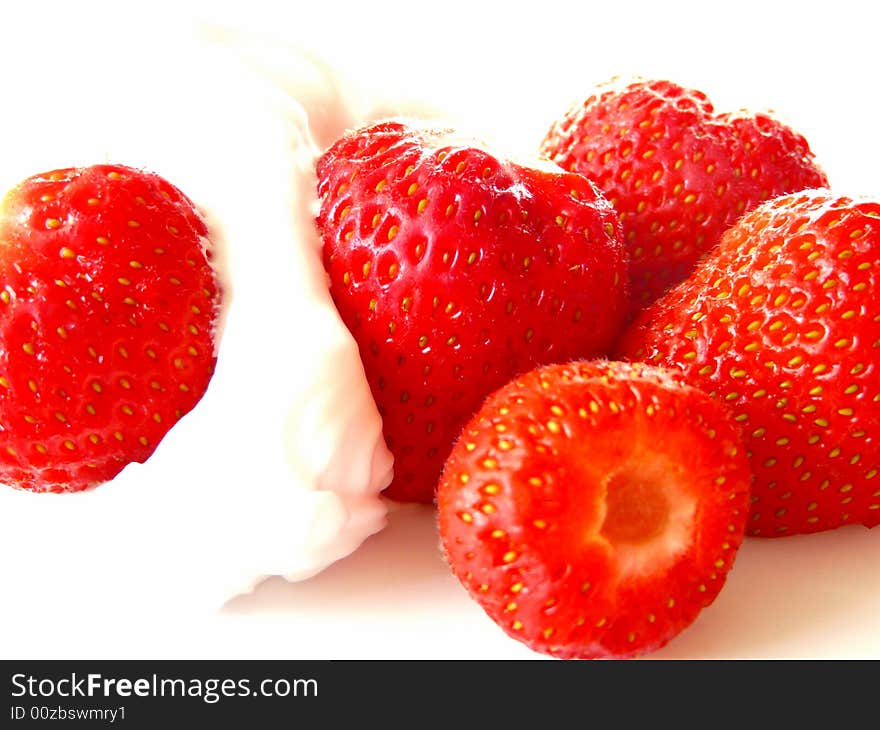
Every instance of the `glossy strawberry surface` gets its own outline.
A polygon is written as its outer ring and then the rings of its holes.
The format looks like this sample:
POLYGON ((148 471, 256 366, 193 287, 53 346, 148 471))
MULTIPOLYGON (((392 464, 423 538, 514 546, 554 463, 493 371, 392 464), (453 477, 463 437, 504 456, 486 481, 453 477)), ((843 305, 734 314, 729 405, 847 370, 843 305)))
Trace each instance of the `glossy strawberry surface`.
POLYGON ((880 303, 877 272, 880 259, 880 203, 857 201, 819 190, 783 197, 765 204, 743 218, 723 236, 719 249, 686 281, 644 312, 622 339, 620 355, 680 369, 692 383, 709 392, 729 408, 743 432, 755 477, 748 533, 771 537, 825 530, 847 524, 880 524, 880 375, 877 368, 880 349, 880 303))
POLYGON ((383 418, 385 437, 395 459, 394 479, 386 495, 401 500, 431 502, 442 465, 461 427, 487 394, 513 376, 538 364, 606 354, 622 326, 628 295, 626 257, 613 209, 586 179, 551 166, 539 170, 513 163, 447 133, 387 121, 353 132, 334 144, 317 163, 321 209, 317 220, 332 296, 344 321, 357 341, 369 383, 383 418))
POLYGON ((214 369, 214 326, 221 293, 212 267, 207 227, 189 199, 159 176, 119 165, 98 166, 62 169, 28 178, 6 196, 0 209, 0 431, 0 483, 35 491, 79 491, 113 478, 126 464, 147 459, 168 430, 200 400, 214 369))
POLYGON ((816 164, 805 138, 766 113, 717 113, 705 94, 667 81, 638 81, 602 90, 575 107, 552 126, 541 146, 542 152, 565 169, 581 173, 595 182, 618 210, 631 260, 633 307, 638 310, 688 275, 698 260, 715 246, 724 230, 741 215, 765 200, 789 192, 826 185, 828 180, 816 164))

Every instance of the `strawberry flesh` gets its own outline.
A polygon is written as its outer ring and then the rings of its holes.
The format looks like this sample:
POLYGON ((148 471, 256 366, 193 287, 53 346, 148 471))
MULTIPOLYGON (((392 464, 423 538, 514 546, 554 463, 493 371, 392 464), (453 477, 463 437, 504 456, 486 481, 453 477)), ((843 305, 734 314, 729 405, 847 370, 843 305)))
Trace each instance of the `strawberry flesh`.
POLYGON ((548 366, 526 373, 494 393, 466 426, 447 463, 438 490, 439 525, 444 551, 453 571, 493 620, 507 633, 536 650, 567 658, 625 658, 657 649, 687 626, 721 589, 741 541, 748 507, 749 470, 739 436, 724 410, 703 393, 684 384, 680 375, 645 366, 595 361, 548 366))

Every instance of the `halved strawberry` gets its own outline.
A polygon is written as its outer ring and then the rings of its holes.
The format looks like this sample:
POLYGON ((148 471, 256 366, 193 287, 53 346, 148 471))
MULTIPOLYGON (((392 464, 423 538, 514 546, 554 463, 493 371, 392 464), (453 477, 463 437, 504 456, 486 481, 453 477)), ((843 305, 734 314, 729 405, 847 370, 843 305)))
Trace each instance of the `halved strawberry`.
POLYGON ((358 344, 369 384, 383 418, 385 439, 395 458, 395 476, 386 494, 395 499, 430 502, 445 459, 458 432, 487 394, 516 374, 541 363, 606 354, 621 329, 627 302, 626 260, 614 212, 589 181, 548 164, 538 170, 496 157, 473 142, 457 139, 449 133, 385 121, 354 132, 337 142, 317 163, 321 208, 317 223, 323 237, 324 259, 335 304, 358 344))
POLYGON ((199 401, 213 372, 215 359, 214 326, 219 303, 219 286, 212 267, 207 227, 189 199, 157 175, 117 165, 62 169, 30 177, 11 191, 0 206, 0 432, 0 483, 35 491, 80 491, 112 478, 129 462, 148 459, 166 432, 199 401))
POLYGON ((517 378, 492 395, 465 428, 446 465, 438 491, 439 527, 446 556, 456 575, 493 620, 510 635, 538 651, 569 658, 627 657, 657 649, 690 624, 720 591, 741 542, 748 505, 749 471, 738 433, 723 408, 699 390, 687 386, 680 375, 647 366, 610 362, 578 362, 544 367, 517 378))
POLYGON ((540 150, 565 169, 587 175, 603 191, 618 211, 631 259, 632 296, 635 310, 647 304, 689 274, 700 257, 716 245, 722 233, 735 219, 764 200, 785 193, 828 184, 826 177, 815 163, 806 139, 766 113, 717 114, 705 94, 665 81, 638 81, 602 90, 576 106, 550 128, 540 150))
POLYGON ((758 207, 725 233, 717 251, 685 282, 647 309, 626 334, 619 347, 620 356, 683 370, 689 381, 725 403, 742 429, 755 477, 748 533, 770 537, 820 531, 846 524, 880 525, 880 368, 880 309, 878 271, 880 256, 880 203, 835 196, 823 190, 782 197, 758 207))

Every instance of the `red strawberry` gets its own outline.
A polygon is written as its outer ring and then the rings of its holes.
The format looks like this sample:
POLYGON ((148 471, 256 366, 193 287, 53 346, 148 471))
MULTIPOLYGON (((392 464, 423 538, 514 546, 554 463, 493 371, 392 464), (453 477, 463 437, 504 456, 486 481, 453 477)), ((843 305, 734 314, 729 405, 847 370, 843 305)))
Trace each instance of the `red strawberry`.
POLYGON ((218 303, 218 285, 210 265, 206 226, 186 196, 156 175, 120 166, 102 165, 87 168, 58 170, 29 178, 8 193, 0 208, 0 428, 5 436, 0 453, 0 482, 35 491, 79 491, 113 478, 128 462, 146 460, 171 426, 197 403, 206 388, 214 367, 213 326, 218 303))
POLYGON ((880 204, 833 197, 825 191, 809 191, 766 203, 741 220, 723 236, 718 250, 686 281, 648 309, 625 336, 619 349, 623 356, 684 369, 689 381, 727 404, 743 430, 755 477, 749 534, 776 536, 818 531, 856 522, 872 527, 880 522, 880 405, 880 309, 878 269, 880 258, 880 204))
POLYGON ((438 490, 439 525, 444 551, 455 574, 494 621, 510 635, 538 651, 568 658, 623 658, 658 649, 687 626, 721 589, 740 545, 748 506, 749 471, 738 433, 723 408, 700 391, 685 385, 680 375, 645 366, 611 362, 580 362, 545 367, 521 376, 492 395, 465 428, 446 465, 438 490))
POLYGON ((321 207, 318 221, 332 295, 344 321, 358 342, 366 374, 383 419, 385 439, 395 458, 395 475, 386 495, 399 500, 430 502, 444 461, 461 427, 491 390, 536 364, 606 354, 622 325, 627 300, 626 259, 613 210, 585 178, 556 169, 533 169, 498 158, 471 143, 454 140, 449 133, 382 122, 345 136, 322 157, 317 166, 321 207))
POLYGON ((631 258, 633 309, 640 308, 686 277, 700 257, 712 248, 736 218, 762 201, 787 192, 827 185, 826 177, 815 164, 806 139, 766 114, 716 114, 706 95, 666 81, 639 81, 592 96, 553 125, 540 147, 542 152, 565 169, 583 173, 598 185, 618 211, 631 258))

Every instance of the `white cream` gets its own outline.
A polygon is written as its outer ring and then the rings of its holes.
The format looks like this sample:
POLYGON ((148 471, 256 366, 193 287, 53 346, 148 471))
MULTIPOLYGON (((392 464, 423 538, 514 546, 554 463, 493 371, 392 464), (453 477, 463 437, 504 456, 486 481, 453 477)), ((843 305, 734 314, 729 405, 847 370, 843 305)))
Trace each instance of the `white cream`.
MULTIPOLYGON (((214 29, 155 27, 127 37, 105 37, 80 27, 73 54, 62 26, 48 29, 41 52, 4 81, 5 94, 18 101, 14 114, 5 113, 0 132, 0 183, 5 189, 31 174, 63 166, 111 162, 152 169, 180 188, 203 209, 219 247, 216 261, 227 291, 216 372, 202 401, 171 430, 146 464, 130 464, 115 480, 85 494, 35 495, 0 487, 0 579, 7 611, 89 614, 110 610, 195 612, 214 609, 269 574, 304 579, 349 553, 385 524, 386 505, 378 494, 390 481, 392 464, 354 343, 338 316, 327 291, 313 219, 315 211, 314 163, 319 150, 351 124, 353 117, 333 77, 315 60, 214 29)), ((0 60, 11 69, 15 45, 0 60)))

